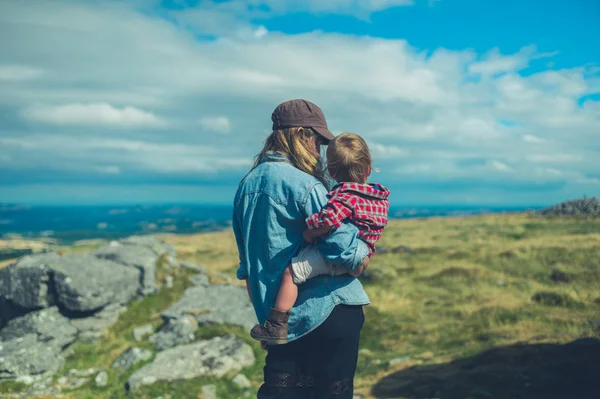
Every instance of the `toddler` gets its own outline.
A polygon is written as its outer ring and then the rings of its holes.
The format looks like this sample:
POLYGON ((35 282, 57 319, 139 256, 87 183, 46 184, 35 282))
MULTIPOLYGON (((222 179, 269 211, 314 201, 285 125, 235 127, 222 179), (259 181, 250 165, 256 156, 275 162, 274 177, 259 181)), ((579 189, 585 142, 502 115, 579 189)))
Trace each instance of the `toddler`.
MULTIPOLYGON (((304 239, 311 244, 320 237, 329 234, 331 230, 339 227, 343 221, 347 220, 359 229, 359 236, 369 247, 369 258, 375 253, 375 244, 379 239, 387 222, 389 206, 389 190, 380 184, 366 183, 371 171, 371 157, 367 144, 360 136, 350 133, 345 133, 338 136, 330 142, 327 151, 328 172, 338 183, 328 195, 329 200, 319 213, 314 214, 306 219, 307 228, 303 232, 304 239)), ((254 339, 265 341, 270 344, 287 344, 289 314, 298 296, 297 284, 304 283, 307 279, 326 274, 333 276, 350 273, 344 266, 333 264, 326 260, 313 244, 303 248, 284 271, 276 302, 264 324, 255 326, 251 331, 251 335, 254 339)), ((356 272, 350 274, 357 276, 356 272)))

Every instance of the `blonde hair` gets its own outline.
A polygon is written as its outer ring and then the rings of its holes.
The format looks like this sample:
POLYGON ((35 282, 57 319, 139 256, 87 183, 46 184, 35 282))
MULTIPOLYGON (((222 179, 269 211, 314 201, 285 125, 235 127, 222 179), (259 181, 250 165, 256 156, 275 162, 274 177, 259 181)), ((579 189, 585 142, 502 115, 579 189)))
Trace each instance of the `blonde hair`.
POLYGON ((308 143, 310 138, 315 136, 315 140, 319 140, 317 134, 311 128, 294 127, 275 130, 265 141, 264 147, 256 157, 253 169, 257 167, 267 152, 274 152, 284 155, 288 157, 292 165, 300 170, 313 176, 322 181, 324 180, 323 168, 321 163, 311 150, 308 143))
POLYGON ((329 144, 327 151, 327 159, 329 175, 339 182, 348 182, 365 183, 371 170, 372 161, 369 149, 363 138, 356 134, 350 133, 343 133, 333 139, 329 144))

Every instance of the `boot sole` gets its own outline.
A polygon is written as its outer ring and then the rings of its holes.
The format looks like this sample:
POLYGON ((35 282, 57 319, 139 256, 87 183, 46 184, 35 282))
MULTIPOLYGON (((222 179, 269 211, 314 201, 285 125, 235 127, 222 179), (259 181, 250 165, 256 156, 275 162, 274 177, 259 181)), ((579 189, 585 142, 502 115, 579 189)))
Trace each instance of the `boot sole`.
POLYGON ((288 343, 288 342, 287 338, 259 337, 261 336, 254 335, 251 331, 250 333, 251 337, 256 340, 260 341, 264 341, 270 344, 277 345, 284 344, 288 343))

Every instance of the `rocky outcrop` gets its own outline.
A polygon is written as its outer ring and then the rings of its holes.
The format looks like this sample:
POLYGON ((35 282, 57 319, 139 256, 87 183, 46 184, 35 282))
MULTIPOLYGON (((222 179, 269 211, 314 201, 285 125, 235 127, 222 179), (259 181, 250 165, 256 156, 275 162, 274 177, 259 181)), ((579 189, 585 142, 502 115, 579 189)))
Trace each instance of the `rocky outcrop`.
POLYGON ((151 249, 156 255, 160 256, 164 254, 174 257, 178 254, 177 253, 174 247, 165 243, 154 236, 150 235, 145 235, 141 236, 131 236, 118 241, 124 245, 141 246, 151 249))
POLYGON ((249 379, 243 374, 237 374, 232 380, 233 383, 237 386, 242 389, 249 388, 251 387, 251 383, 249 379))
POLYGON ((159 332, 150 337, 150 341, 153 342, 157 351, 161 351, 178 345, 187 344, 193 342, 195 338, 195 332, 198 328, 198 324, 195 318, 191 316, 185 316, 177 319, 168 319, 159 332))
POLYGON ((190 261, 182 261, 179 263, 181 267, 195 271, 204 274, 207 272, 206 267, 190 261))
POLYGON ((150 324, 146 324, 146 325, 135 328, 134 328, 133 332, 134 338, 138 342, 143 340, 145 336, 150 335, 154 332, 154 327, 150 324))
POLYGON ((196 286, 206 286, 210 285, 209 277, 204 274, 196 274, 191 276, 190 275, 189 279, 192 284, 196 286))
POLYGON ((174 319, 179 319, 185 316, 192 316, 197 320, 200 325, 205 324, 225 324, 238 325, 248 329, 252 328, 256 323, 256 316, 249 300, 245 289, 241 287, 232 285, 203 285, 191 287, 187 289, 181 299, 161 314, 165 320, 174 319))
POLYGON ((600 216, 600 200, 595 197, 586 197, 579 199, 567 201, 550 207, 537 212, 538 215, 543 216, 578 216, 583 217, 600 216))
POLYGON ((55 374, 64 365, 64 360, 56 346, 47 344, 38 340, 37 334, 28 334, 21 337, 5 341, 0 342, 0 382, 3 380, 20 378, 28 376, 43 376, 55 374))
POLYGON ((129 245, 114 241, 109 244, 93 252, 93 255, 99 258, 109 260, 120 264, 127 267, 133 268, 139 271, 139 294, 144 295, 150 295, 158 292, 158 286, 156 282, 156 265, 160 256, 147 246, 129 245))
POLYGON ((106 371, 102 370, 96 376, 94 380, 97 387, 103 387, 107 386, 109 381, 108 377, 108 373, 106 371))
POLYGON ((238 371, 255 363, 255 358, 252 348, 241 340, 233 336, 224 337, 216 337, 212 339, 191 344, 178 346, 159 353, 153 362, 136 371, 127 382, 127 388, 132 391, 141 386, 153 384, 157 382, 183 380, 206 376, 221 377, 232 371, 238 371))
POLYGON ((93 254, 61 256, 57 253, 48 253, 26 256, 0 271, 0 328, 11 319, 33 311, 57 305, 63 312, 88 313, 98 311, 111 304, 126 304, 139 294, 145 295, 156 292, 158 288, 155 279, 155 267, 161 256, 166 255, 171 257, 175 256, 175 250, 152 236, 135 236, 113 242, 97 250, 93 254))
POLYGON ((73 312, 90 312, 97 311, 110 304, 125 304, 135 298, 138 292, 139 273, 135 270, 123 267, 115 262, 105 260, 89 255, 74 255, 65 257, 58 262, 50 265, 54 275, 54 280, 56 292, 56 302, 63 309, 73 312))
POLYGON ((137 295, 139 284, 139 273, 135 270, 123 267, 117 263, 88 255, 61 256, 55 253, 49 253, 24 257, 14 264, 0 270, 0 297, 4 300, 2 312, 17 308, 24 313, 56 305, 66 312, 91 312, 99 310, 112 303, 126 304, 137 295))
POLYGON ((61 255, 57 253, 47 253, 25 256, 0 271, 0 379, 25 379, 41 376, 52 375, 61 368, 64 360, 60 352, 76 340, 91 342, 101 337, 111 325, 115 323, 130 301, 140 296, 156 292, 156 265, 163 256, 170 258, 169 268, 179 267, 174 248, 150 236, 134 236, 105 246, 90 254, 61 255))
POLYGON ((66 347, 76 340, 77 330, 65 316, 61 315, 57 307, 53 307, 29 313, 22 317, 11 320, 5 328, 0 331, 0 342, 14 340, 29 334, 34 334, 38 342, 53 346, 59 351, 66 347))
MULTIPOLYGON (((188 288, 180 299, 163 313, 164 324, 153 334, 153 324, 143 325, 133 329, 136 341, 146 341, 148 334, 158 353, 131 346, 114 361, 111 372, 99 369, 71 370, 63 374, 56 375, 63 367, 65 359, 74 349, 68 347, 75 341, 91 342, 103 336, 109 327, 115 323, 130 301, 141 296, 153 293, 160 288, 156 282, 157 266, 161 266, 161 271, 186 276, 187 272, 178 273, 175 269, 181 267, 198 272, 206 271, 202 266, 177 261, 174 249, 151 237, 139 236, 113 242, 89 254, 65 255, 47 253, 23 257, 0 272, 0 328, 0 359, 0 382, 8 380, 25 382, 28 386, 22 395, 46 394, 52 395, 86 386, 106 387, 110 375, 128 372, 145 363, 149 363, 133 373, 126 384, 129 389, 162 381, 170 381, 207 376, 219 378, 230 372, 236 373, 255 362, 254 352, 250 346, 234 336, 227 336, 196 342, 196 332, 201 325, 213 323, 239 325, 250 329, 255 323, 255 315, 244 288, 228 284, 212 285, 205 273, 197 274, 190 279, 195 286, 188 288)), ((248 379, 239 374, 234 383, 245 390, 250 384, 248 379)), ((215 275, 219 281, 228 281, 228 277, 215 275)))
POLYGON ((26 256, 22 258, 16 263, 0 270, 0 296, 5 302, 0 315, 6 311, 10 311, 9 306, 13 308, 19 308, 25 311, 29 311, 48 307, 53 305, 55 301, 51 279, 51 264, 61 261, 61 257, 56 253, 47 253, 45 254, 26 256))
POLYGON ((120 304, 112 304, 105 307, 100 311, 86 317, 83 317, 71 319, 71 324, 78 329, 78 340, 88 343, 94 342, 104 336, 108 328, 117 322, 120 314, 126 311, 126 307, 120 304))
POLYGON ((111 367, 116 368, 122 371, 126 370, 138 363, 148 360, 152 357, 153 353, 148 350, 135 347, 130 347, 117 358, 111 367))

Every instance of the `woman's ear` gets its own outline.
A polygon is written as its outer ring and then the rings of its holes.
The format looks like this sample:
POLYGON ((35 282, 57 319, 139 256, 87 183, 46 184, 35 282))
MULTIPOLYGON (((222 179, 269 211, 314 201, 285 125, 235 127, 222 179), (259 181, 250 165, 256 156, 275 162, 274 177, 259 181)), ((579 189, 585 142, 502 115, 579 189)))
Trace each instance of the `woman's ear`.
POLYGON ((310 142, 312 138, 310 134, 308 134, 309 132, 308 130, 302 127, 299 127, 297 133, 298 131, 298 133, 304 142, 308 143, 310 142))

